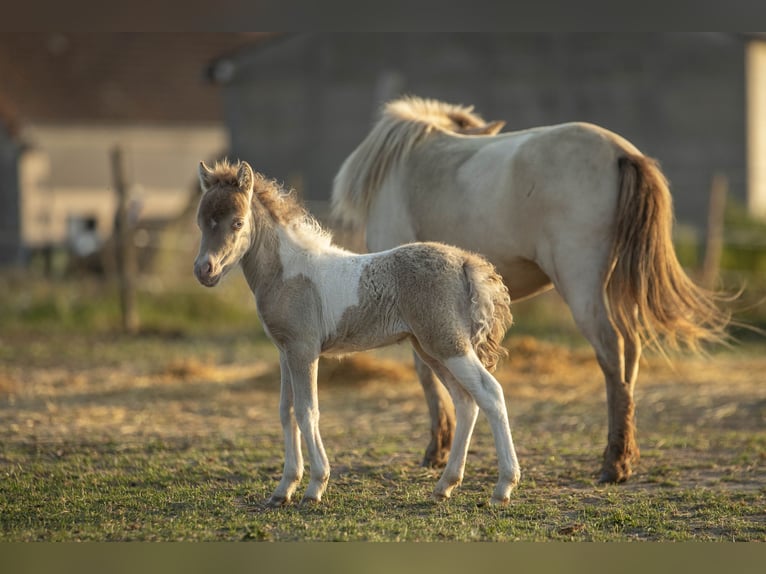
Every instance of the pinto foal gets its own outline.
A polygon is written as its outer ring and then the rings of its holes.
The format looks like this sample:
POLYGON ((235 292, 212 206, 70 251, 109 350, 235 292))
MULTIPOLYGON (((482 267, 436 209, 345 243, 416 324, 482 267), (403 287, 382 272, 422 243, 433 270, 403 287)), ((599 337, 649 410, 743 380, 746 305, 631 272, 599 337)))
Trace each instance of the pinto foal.
POLYGON ((281 374, 280 416, 285 438, 284 475, 266 504, 277 508, 289 502, 304 474, 300 435, 305 436, 310 462, 310 479, 303 501, 319 502, 328 484, 330 469, 320 435, 317 390, 317 359, 324 354, 348 354, 409 339, 420 357, 434 370, 450 391, 456 410, 456 431, 448 462, 432 494, 437 501, 449 498, 454 487, 462 481, 468 448, 479 409, 489 418, 498 458, 499 478, 491 498, 492 504, 506 504, 520 474, 501 386, 489 372, 505 352, 500 343, 511 320, 509 295, 501 278, 487 261, 472 253, 439 243, 414 243, 379 253, 354 254, 331 244, 331 238, 291 195, 243 162, 235 165, 223 161, 210 170, 203 162, 198 166, 202 193, 196 221, 202 233, 200 249, 193 271, 201 284, 213 288, 225 273, 239 264, 254 295, 258 313, 267 334, 279 350, 281 374))

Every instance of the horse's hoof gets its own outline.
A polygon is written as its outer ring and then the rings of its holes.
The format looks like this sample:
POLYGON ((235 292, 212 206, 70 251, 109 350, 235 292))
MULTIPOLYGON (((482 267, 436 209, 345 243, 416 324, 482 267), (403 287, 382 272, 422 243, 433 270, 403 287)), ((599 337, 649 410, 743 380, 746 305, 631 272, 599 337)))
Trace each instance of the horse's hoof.
POLYGON ((600 484, 618 484, 626 482, 628 475, 620 475, 613 471, 603 471, 599 477, 598 482, 600 484))
POLYGON ((426 452, 422 461, 421 466, 427 468, 442 468, 446 466, 447 461, 448 457, 448 453, 426 452))
POLYGON ((301 501, 300 505, 310 507, 319 505, 321 501, 319 498, 308 497, 304 497, 301 501))
POLYGON ((502 498, 497 498, 493 497, 491 497, 489 502, 491 506, 506 506, 508 505, 510 501, 510 497, 507 496, 502 498))
POLYGON ((268 508, 280 508, 285 506, 289 503, 289 499, 285 497, 277 496, 272 496, 266 501, 265 506, 268 508))
POLYGON ((603 468, 598 480, 599 484, 612 484, 623 483, 629 478, 632 473, 629 469, 615 467, 611 468, 603 468))

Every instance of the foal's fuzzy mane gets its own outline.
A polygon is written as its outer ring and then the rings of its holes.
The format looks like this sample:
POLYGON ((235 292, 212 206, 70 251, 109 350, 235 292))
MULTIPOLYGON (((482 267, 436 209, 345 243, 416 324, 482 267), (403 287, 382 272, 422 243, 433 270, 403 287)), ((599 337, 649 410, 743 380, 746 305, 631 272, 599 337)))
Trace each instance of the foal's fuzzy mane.
MULTIPOLYGON (((304 239, 313 244, 328 245, 332 242, 331 233, 323 229, 314 217, 303 206, 294 190, 286 190, 277 180, 269 178, 257 171, 253 171, 253 201, 262 206, 269 216, 276 224, 292 231, 300 238, 304 239)), ((216 182, 223 186, 230 187, 239 187, 238 173, 243 163, 232 163, 225 159, 216 163, 208 179, 211 183, 216 182)))
POLYGON ((215 162, 214 166, 210 168, 204 179, 209 189, 216 185, 223 187, 238 187, 238 181, 237 175, 240 163, 234 164, 230 163, 228 159, 224 159, 215 162))
POLYGON ((412 149, 433 132, 455 134, 455 125, 474 126, 484 125, 484 120, 473 112, 473 106, 464 106, 446 103, 441 101, 408 96, 389 102, 383 107, 380 119, 365 139, 345 161, 336 176, 332 195, 332 210, 334 218, 352 225, 361 225, 366 221, 369 204, 390 171, 396 168, 412 149))

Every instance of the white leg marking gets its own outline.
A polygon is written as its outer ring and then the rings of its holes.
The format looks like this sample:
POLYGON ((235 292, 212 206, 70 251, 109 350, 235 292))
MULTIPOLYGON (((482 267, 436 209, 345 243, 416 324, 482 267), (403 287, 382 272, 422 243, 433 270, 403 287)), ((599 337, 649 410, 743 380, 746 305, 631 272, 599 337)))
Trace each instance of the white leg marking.
POLYGON ((291 375, 295 414, 296 421, 305 438, 310 462, 310 481, 304 496, 303 502, 319 502, 326 488, 330 473, 330 468, 319 431, 319 413, 316 381, 318 359, 307 361, 300 358, 288 357, 288 364, 291 375))
POLYGON ((462 482, 470 441, 478 414, 479 409, 473 398, 449 375, 444 377, 445 384, 449 390, 455 407, 456 417, 455 433, 452 446, 446 467, 434 490, 434 496, 437 500, 449 498, 453 489, 462 482))
POLYGON ((301 435, 293 411, 293 393, 290 373, 285 356, 281 353, 280 357, 281 379, 280 416, 284 436, 285 456, 283 475, 278 486, 267 502, 267 506, 278 507, 289 503, 296 488, 302 479, 303 471, 303 459, 301 449, 301 435))
POLYGON ((491 426, 498 458, 499 478, 490 502, 494 504, 505 504, 509 501, 511 491, 520 480, 520 470, 512 439, 502 387, 497 381, 483 366, 473 351, 464 356, 447 359, 445 365, 452 375, 475 400, 482 411, 486 415, 491 426))

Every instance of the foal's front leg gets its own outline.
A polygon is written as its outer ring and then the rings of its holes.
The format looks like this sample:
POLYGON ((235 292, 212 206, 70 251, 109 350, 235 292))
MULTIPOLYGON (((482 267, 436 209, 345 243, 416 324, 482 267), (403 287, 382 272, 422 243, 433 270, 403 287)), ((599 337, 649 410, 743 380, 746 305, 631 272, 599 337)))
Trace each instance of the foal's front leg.
POLYGON ((267 502, 269 507, 279 507, 288 504, 303 475, 303 461, 300 442, 301 436, 293 411, 293 392, 290 372, 286 356, 281 352, 280 357, 281 383, 280 416, 284 437, 285 451, 285 460, 283 474, 279 484, 267 502))
POLYGON ((319 414, 317 390, 317 380, 318 354, 307 358, 305 354, 300 352, 294 353, 287 352, 287 361, 291 376, 295 417, 300 430, 305 437, 310 463, 310 480, 302 502, 319 502, 326 488, 329 479, 330 471, 329 463, 324 448, 319 431, 319 414))

